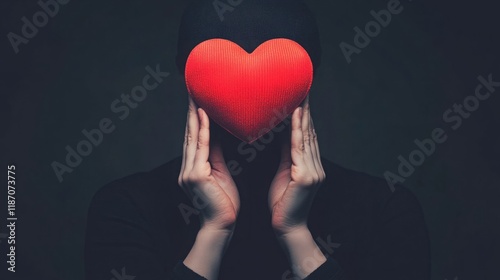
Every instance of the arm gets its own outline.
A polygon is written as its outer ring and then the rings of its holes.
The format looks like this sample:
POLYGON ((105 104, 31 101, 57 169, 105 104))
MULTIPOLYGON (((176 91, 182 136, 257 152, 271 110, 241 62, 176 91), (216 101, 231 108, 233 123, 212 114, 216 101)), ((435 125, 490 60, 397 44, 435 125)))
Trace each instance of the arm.
MULTIPOLYGON (((270 199, 273 218, 273 226, 289 260, 295 279, 318 280, 329 280, 346 279, 347 276, 337 262, 329 257, 326 261, 312 237, 307 227, 307 219, 309 208, 318 185, 324 180, 324 174, 319 157, 319 152, 312 120, 310 116, 308 102, 305 101, 302 117, 298 109, 292 116, 291 148, 285 145, 283 150, 281 163, 270 190, 270 199)), ((398 187, 385 204, 384 209, 381 213, 370 242, 371 246, 362 257, 363 260, 349 278, 362 280, 375 279, 400 280, 404 279, 413 280, 430 279, 430 263, 429 242, 425 222, 418 202, 408 190, 398 187)))
MULTIPOLYGON (((178 261, 172 258, 164 259, 157 249, 158 245, 153 238, 155 227, 144 211, 150 210, 137 204, 132 192, 128 190, 127 184, 135 186, 147 183, 147 179, 140 175, 135 175, 124 180, 116 181, 99 190, 93 198, 88 212, 85 242, 85 279, 95 280, 125 279, 130 280, 134 277, 143 279, 160 280, 170 279, 174 280, 186 280, 194 278, 169 277, 172 272, 182 269, 174 264, 178 261)), ((164 238, 169 241, 172 236, 168 234, 164 238)))
POLYGON ((201 108, 197 109, 193 101, 189 97, 189 106, 184 147, 183 161, 178 180, 179 184, 190 198, 197 201, 201 200, 202 207, 200 209, 201 227, 193 247, 183 262, 188 268, 210 280, 217 279, 223 253, 231 238, 234 228, 239 209, 239 196, 234 182, 228 170, 223 157, 221 148, 217 142, 210 144, 210 135, 209 118, 201 108))
POLYGON ((300 279, 303 279, 317 269, 326 262, 326 258, 321 251, 315 242, 308 228, 304 227, 282 235, 278 235, 278 238, 287 255, 294 274, 296 276, 300 279))
MULTIPOLYGON (((135 193, 129 192, 123 184, 143 184, 148 182, 141 176, 135 175, 128 181, 117 181, 101 189, 93 198, 88 213, 85 243, 85 279, 92 280, 102 280, 117 279, 130 280, 134 279, 163 280, 203 280, 203 278, 183 265, 180 261, 174 258, 173 251, 166 259, 158 250, 158 245, 155 240, 155 228, 144 211, 150 210, 138 206, 137 201, 133 199, 135 193)), ((168 232, 163 238, 175 242, 168 232)))
MULTIPOLYGON (((209 125, 208 118, 201 109, 198 116, 194 103, 190 103, 183 161, 178 181, 184 191, 199 207, 201 222, 201 226, 193 246, 183 262, 175 258, 175 252, 166 257, 158 251, 155 222, 160 217, 151 217, 150 209, 143 209, 124 184, 131 184, 135 187, 149 184, 143 176, 136 175, 128 180, 115 182, 100 190, 93 198, 88 214, 85 247, 85 273, 88 280, 131 279, 166 280, 191 280, 216 279, 223 253, 230 240, 239 206, 238 194, 225 165, 220 148, 215 144, 208 151, 209 135, 209 125), (203 168, 209 165, 209 169, 203 168)), ((167 233, 164 237, 167 244, 177 242, 167 233)), ((152 205, 160 205, 163 201, 154 201, 152 205)), ((161 210, 155 208, 153 212, 157 213, 161 210)))
POLYGON ((389 280, 430 280, 430 243, 423 213, 419 203, 415 196, 408 190, 404 187, 398 186, 395 191, 386 202, 384 207, 377 221, 377 226, 373 233, 372 247, 368 250, 365 264, 363 264, 363 269, 359 275, 359 279, 372 279, 383 278, 389 280))
POLYGON ((343 273, 333 260, 328 261, 315 242, 307 226, 307 217, 317 190, 326 177, 321 162, 318 144, 310 113, 308 100, 306 99, 303 106, 296 109, 292 115, 290 143, 283 145, 281 161, 278 170, 270 188, 269 199, 269 205, 272 215, 272 225, 281 244, 289 260, 294 275, 299 279, 343 279, 343 273))
POLYGON ((222 257, 225 249, 229 243, 231 235, 231 233, 216 230, 204 229, 199 230, 195 243, 190 252, 183 262, 185 266, 191 269, 200 275, 204 275, 208 279, 217 279, 222 257))

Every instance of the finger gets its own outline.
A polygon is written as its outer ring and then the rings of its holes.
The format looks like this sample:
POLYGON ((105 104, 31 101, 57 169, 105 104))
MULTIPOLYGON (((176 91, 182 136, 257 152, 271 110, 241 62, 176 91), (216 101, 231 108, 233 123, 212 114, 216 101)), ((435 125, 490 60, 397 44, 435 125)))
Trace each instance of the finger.
MULTIPOLYGON (((215 139, 211 141, 210 145, 209 160, 212 170, 213 174, 219 172, 225 175, 222 177, 228 180, 232 180, 231 174, 226 164, 223 154, 222 148, 219 139, 215 139)), ((233 205, 239 205, 239 198, 238 191, 233 182, 225 183, 219 184, 222 189, 226 193, 233 203, 233 205)))
POLYGON ((195 157, 194 158, 194 163, 193 168, 203 167, 208 161, 209 154, 210 148, 210 130, 209 123, 210 125, 209 119, 205 112, 202 108, 198 108, 198 113, 200 126, 199 127, 198 138, 195 157))
POLYGON ((199 118, 197 112, 197 106, 191 98, 189 98, 188 117, 188 130, 186 142, 187 142, 186 151, 186 157, 185 155, 186 161, 184 171, 185 174, 189 174, 193 167, 197 146, 199 127, 199 118))
POLYGON ((311 128, 311 132, 312 136, 311 140, 314 157, 315 163, 316 168, 317 166, 318 172, 318 173, 324 177, 325 175, 321 160, 321 154, 320 156, 319 146, 317 138, 317 134, 315 129, 314 127, 314 123, 312 118, 312 116, 310 120, 311 128))
POLYGON ((181 167, 179 177, 179 184, 181 184, 184 176, 186 164, 187 154, 187 150, 189 139, 188 135, 190 127, 190 118, 192 111, 192 107, 194 104, 194 102, 192 102, 192 98, 188 95, 188 106, 185 129, 183 147, 183 154, 181 167))
POLYGON ((304 160, 307 165, 308 166, 310 171, 314 172, 316 168, 314 164, 311 145, 311 141, 312 133, 311 135, 310 116, 310 109, 309 102, 306 101, 303 108, 302 124, 302 128, 304 140, 304 160))
POLYGON ((223 154, 222 148, 219 139, 212 139, 211 143, 210 144, 209 159, 208 159, 214 170, 218 170, 219 171, 224 172, 228 171, 223 154))
POLYGON ((288 139, 284 141, 281 147, 281 153, 280 162, 278 168, 279 172, 280 171, 284 169, 290 168, 291 164, 292 164, 291 155, 291 147, 290 138, 288 138, 288 139))
POLYGON ((292 164, 297 165, 303 165, 304 142, 302 128, 302 122, 301 120, 303 112, 303 107, 298 107, 293 113, 292 117, 291 132, 291 154, 292 164))
POLYGON ((182 161, 179 175, 178 180, 179 185, 183 186, 183 178, 186 160, 186 153, 188 128, 189 120, 189 109, 188 111, 186 121, 183 146, 182 161))
POLYGON ((280 164, 277 171, 272 183, 271 182, 272 187, 269 189, 269 193, 268 202, 271 209, 272 210, 274 206, 282 197, 288 187, 291 180, 291 171, 292 167, 291 156, 291 150, 290 141, 287 141, 282 145, 281 150, 281 159, 280 164), (281 183, 274 183, 279 182, 281 183))

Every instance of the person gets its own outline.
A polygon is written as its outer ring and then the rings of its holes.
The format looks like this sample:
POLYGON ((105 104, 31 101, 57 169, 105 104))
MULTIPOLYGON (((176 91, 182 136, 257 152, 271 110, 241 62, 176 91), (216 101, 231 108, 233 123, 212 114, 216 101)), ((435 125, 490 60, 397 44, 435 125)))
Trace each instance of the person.
MULTIPOLYGON (((399 185, 392 191, 384 180, 343 168, 321 156, 308 98, 268 135, 265 143, 258 140, 251 144, 243 143, 211 120, 204 110, 189 97, 183 152, 181 156, 151 171, 138 173, 115 181, 103 187, 95 194, 89 207, 85 247, 85 272, 87 280, 114 279, 160 280, 241 279, 374 280, 430 279, 430 249, 426 226, 421 207, 410 191, 399 185)), ((184 14, 180 29, 177 62, 182 73, 188 53, 199 43, 211 38, 224 37, 237 43, 249 52, 263 42, 272 38, 289 38, 301 44, 309 53, 315 69, 319 66, 320 50, 319 37, 315 21, 303 2, 296 0, 245 0, 221 21, 211 1, 193 1, 184 14)))

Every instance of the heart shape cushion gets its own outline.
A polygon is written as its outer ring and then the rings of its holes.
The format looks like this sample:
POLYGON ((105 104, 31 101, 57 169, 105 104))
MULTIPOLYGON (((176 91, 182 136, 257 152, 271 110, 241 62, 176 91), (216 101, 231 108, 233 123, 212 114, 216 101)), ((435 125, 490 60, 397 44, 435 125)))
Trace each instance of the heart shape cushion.
POLYGON ((202 42, 193 49, 187 59, 185 71, 185 79, 188 91, 195 102, 206 111, 210 118, 238 138, 246 142, 251 143, 274 128, 298 107, 308 94, 313 80, 313 67, 312 62, 306 50, 293 40, 281 38, 269 40, 263 43, 250 54, 233 42, 225 39, 212 39, 202 42))

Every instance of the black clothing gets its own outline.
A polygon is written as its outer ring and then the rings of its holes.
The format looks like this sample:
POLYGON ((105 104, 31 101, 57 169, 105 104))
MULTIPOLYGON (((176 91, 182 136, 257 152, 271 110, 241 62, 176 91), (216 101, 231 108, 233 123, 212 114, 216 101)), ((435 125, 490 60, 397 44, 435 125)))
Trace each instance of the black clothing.
POLYGON ((233 2, 233 6, 226 6, 229 10, 214 7, 214 1, 194 0, 187 8, 184 13, 180 24, 176 62, 180 73, 184 75, 185 64, 188 57, 193 48, 204 41, 215 38, 221 38, 229 40, 237 44, 249 53, 253 52, 258 46, 268 40, 279 38, 286 38, 294 41, 301 45, 308 53, 312 61, 314 69, 319 68, 321 57, 321 47, 319 33, 315 18, 302 0, 246 0, 220 1, 226 3, 233 2))
MULTIPOLYGON (((342 279, 385 280, 430 280, 430 263, 429 242, 425 223, 419 203, 409 190, 398 186, 393 193, 384 180, 342 168, 324 159, 323 165, 327 178, 318 191, 309 216, 309 228, 318 245, 328 256, 327 261, 309 276, 307 280, 338 280, 342 279)), ((113 280, 111 271, 120 272, 125 271, 126 275, 135 276, 135 280, 204 279, 187 268, 181 262, 190 251, 199 228, 199 220, 195 213, 189 216, 189 209, 195 211, 192 204, 177 183, 182 158, 177 158, 164 165, 149 172, 140 173, 112 182, 97 192, 89 208, 85 250, 86 280, 113 280)), ((268 187, 276 171, 274 168, 266 168, 258 175, 243 171, 236 179, 241 201, 241 206, 234 234, 222 261, 219 279, 294 279, 285 255, 276 238, 271 227, 271 219, 267 204, 268 187)))

